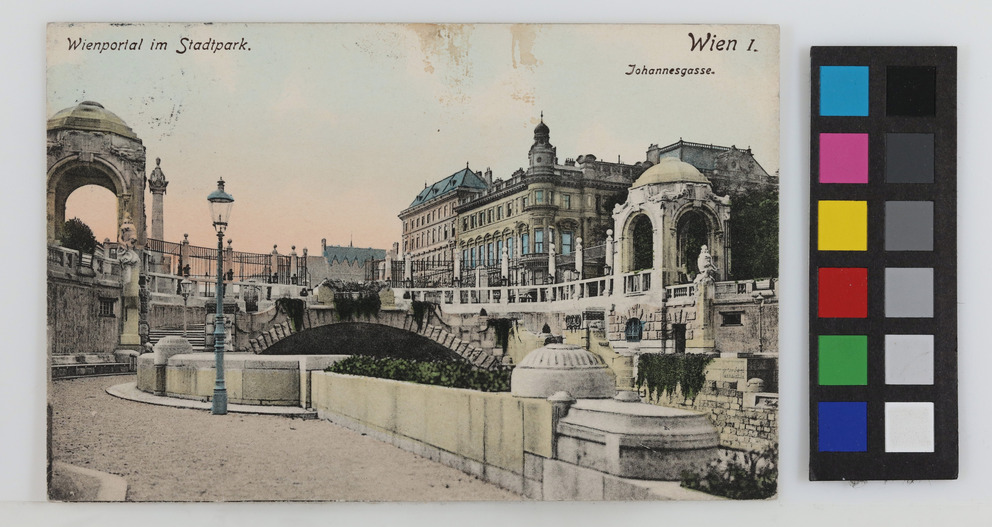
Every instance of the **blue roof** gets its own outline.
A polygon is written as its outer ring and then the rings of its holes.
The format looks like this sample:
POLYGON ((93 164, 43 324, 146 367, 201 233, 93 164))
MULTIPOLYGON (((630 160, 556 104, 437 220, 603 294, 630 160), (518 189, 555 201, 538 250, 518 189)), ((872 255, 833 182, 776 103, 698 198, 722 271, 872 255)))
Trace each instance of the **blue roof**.
POLYGON ((380 260, 385 259, 386 253, 385 249, 362 248, 339 246, 327 246, 324 251, 324 256, 328 264, 332 264, 336 261, 340 263, 348 263, 352 265, 356 263, 362 268, 366 261, 371 259, 380 260))
POLYGON ((460 188, 466 188, 484 190, 488 187, 480 176, 466 167, 466 168, 459 171, 443 179, 424 189, 413 201, 408 208, 416 206, 454 191, 460 188))

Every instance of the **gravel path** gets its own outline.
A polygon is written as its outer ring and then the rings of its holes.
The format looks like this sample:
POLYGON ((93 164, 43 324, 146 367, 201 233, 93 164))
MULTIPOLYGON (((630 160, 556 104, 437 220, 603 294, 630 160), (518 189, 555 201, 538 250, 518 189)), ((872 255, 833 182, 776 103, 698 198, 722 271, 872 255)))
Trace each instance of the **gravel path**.
POLYGON ((518 500, 523 498, 463 473, 322 420, 304 420, 270 416, 237 414, 214 416, 205 411, 157 406, 118 399, 104 392, 107 387, 135 380, 133 375, 55 381, 48 396, 53 407, 52 443, 53 459, 122 476, 128 481, 128 501, 215 501, 272 500, 423 501, 518 500))

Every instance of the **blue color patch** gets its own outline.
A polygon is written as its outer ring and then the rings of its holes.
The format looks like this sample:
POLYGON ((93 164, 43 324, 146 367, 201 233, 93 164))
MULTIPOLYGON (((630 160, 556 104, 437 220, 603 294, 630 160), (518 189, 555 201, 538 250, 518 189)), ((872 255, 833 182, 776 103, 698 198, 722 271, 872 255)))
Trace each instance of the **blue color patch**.
POLYGON ((867 451, 867 402, 819 402, 818 407, 818 449, 822 452, 862 452, 867 451))
POLYGON ((865 66, 820 66, 820 116, 869 116, 869 68, 865 66))

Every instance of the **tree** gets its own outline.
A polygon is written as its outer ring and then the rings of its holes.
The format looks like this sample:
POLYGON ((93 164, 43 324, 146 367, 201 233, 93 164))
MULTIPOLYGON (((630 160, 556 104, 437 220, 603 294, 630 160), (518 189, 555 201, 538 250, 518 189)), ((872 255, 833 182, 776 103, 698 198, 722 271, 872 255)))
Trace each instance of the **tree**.
POLYGON ((73 218, 65 222, 62 230, 60 243, 63 247, 76 250, 81 253, 92 254, 96 251, 97 241, 91 228, 78 218, 73 218))
POLYGON ((765 190, 746 193, 734 196, 731 203, 731 219, 730 224, 732 259, 731 273, 735 279, 765 278, 778 276, 778 224, 779 208, 778 193, 774 190, 765 190))

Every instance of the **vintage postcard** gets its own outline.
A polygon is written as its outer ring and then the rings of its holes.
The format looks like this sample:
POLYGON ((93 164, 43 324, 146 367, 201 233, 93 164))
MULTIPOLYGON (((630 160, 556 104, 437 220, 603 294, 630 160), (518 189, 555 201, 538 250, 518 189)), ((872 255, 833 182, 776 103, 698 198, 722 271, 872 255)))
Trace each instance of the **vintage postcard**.
POLYGON ((778 353, 779 27, 742 25, 129 24, 50 24, 47 39, 47 276, 49 387, 49 498, 58 501, 361 501, 769 499, 776 495, 778 468, 778 353))

